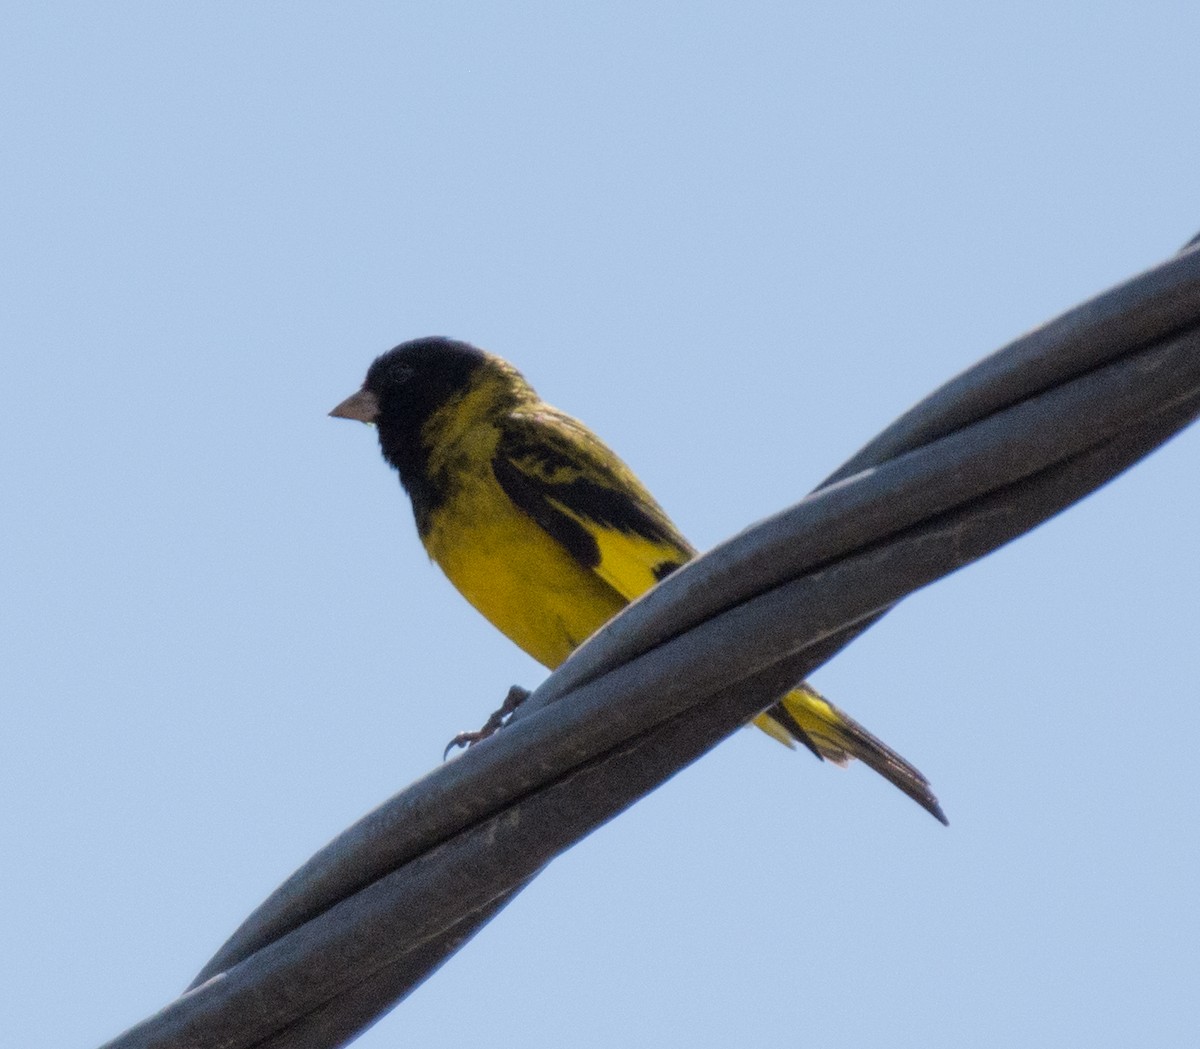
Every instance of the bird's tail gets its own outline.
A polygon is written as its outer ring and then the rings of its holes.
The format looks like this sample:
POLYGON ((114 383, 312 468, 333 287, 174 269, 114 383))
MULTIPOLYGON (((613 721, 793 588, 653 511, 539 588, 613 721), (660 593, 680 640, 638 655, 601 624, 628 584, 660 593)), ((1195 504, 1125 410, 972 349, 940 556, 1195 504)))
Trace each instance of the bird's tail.
POLYGON ((801 684, 756 719, 755 725, 779 741, 791 746, 798 740, 820 758, 844 765, 852 758, 857 758, 897 787, 944 824, 948 822, 925 776, 909 762, 828 701, 807 684, 801 684))

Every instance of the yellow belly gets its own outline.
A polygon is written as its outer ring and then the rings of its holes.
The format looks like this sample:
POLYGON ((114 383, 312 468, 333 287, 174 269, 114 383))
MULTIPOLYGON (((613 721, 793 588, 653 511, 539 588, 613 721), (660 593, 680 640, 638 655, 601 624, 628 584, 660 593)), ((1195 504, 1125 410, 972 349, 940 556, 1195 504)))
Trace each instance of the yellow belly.
POLYGON ((531 656, 550 668, 558 666, 574 648, 627 604, 625 599, 596 575, 578 564, 543 530, 513 506, 493 478, 489 475, 468 480, 435 514, 425 541, 427 551, 465 598, 494 625, 531 656))

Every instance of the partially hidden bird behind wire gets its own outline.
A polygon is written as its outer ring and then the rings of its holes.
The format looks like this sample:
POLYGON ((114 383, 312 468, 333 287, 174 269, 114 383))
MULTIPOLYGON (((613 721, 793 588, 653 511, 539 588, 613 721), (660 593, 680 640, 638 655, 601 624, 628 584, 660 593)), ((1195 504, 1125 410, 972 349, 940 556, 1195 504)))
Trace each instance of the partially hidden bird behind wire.
MULTIPOLYGON (((697 554, 635 475, 598 437, 576 420, 541 400, 517 369, 503 359, 460 341, 430 336, 403 343, 374 360, 360 389, 329 414, 375 424, 384 459, 396 470, 411 501, 419 536, 427 552, 469 602, 510 639, 546 667, 555 668, 584 640, 630 602, 697 554)), ((857 757, 946 824, 946 818, 921 771, 803 682, 754 719, 754 725, 785 745, 803 744, 818 757, 842 765, 857 757)), ((481 733, 465 733, 452 742, 473 742, 495 728, 523 693, 517 688, 481 733)))

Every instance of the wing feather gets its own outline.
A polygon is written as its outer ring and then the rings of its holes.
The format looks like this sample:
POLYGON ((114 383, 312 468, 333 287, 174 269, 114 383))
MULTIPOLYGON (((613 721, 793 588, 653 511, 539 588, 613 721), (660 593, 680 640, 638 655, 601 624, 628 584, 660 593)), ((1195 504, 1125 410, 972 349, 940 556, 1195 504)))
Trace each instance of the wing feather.
POLYGON ((492 461, 493 474, 511 501, 568 551, 580 565, 592 571, 628 599, 636 597, 695 555, 693 550, 635 475, 594 435, 573 418, 542 406, 535 412, 511 415, 506 421, 492 461))

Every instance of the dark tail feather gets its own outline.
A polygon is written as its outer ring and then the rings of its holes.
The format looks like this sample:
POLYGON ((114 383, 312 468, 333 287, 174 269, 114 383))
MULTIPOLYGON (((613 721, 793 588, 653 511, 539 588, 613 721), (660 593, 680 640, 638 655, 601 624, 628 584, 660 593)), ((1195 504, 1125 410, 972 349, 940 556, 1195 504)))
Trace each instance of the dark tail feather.
POLYGON ((944 825, 948 825, 948 821, 929 785, 929 781, 919 770, 848 715, 833 705, 808 685, 803 683, 766 711, 764 716, 777 723, 791 736, 822 758, 843 765, 854 757, 874 770, 919 804, 944 825))

